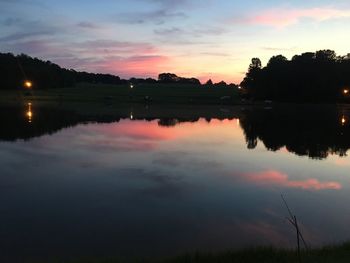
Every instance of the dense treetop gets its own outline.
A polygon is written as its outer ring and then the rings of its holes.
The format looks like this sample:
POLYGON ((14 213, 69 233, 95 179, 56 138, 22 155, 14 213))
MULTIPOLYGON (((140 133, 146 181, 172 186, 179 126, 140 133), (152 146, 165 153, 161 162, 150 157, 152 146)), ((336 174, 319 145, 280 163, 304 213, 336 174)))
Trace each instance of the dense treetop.
POLYGON ((241 84, 244 89, 245 94, 250 98, 261 100, 298 101, 305 102, 333 102, 346 99, 344 91, 350 88, 350 53, 346 56, 337 56, 335 52, 331 50, 321 50, 314 53, 310 52, 304 53, 300 55, 296 55, 290 60, 281 55, 275 56, 270 59, 266 67, 263 67, 259 58, 253 58, 245 77, 241 84))

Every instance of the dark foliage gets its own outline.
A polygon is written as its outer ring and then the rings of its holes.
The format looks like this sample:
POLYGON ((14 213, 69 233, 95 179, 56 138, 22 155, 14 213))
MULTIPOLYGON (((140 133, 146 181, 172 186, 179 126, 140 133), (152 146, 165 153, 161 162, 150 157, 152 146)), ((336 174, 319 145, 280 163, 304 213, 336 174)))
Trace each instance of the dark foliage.
POLYGON ((260 59, 253 58, 245 78, 240 85, 245 89, 245 93, 248 97, 259 100, 267 100, 311 102, 325 102, 348 101, 350 96, 344 93, 344 89, 349 89, 350 83, 350 55, 341 57, 337 56, 335 52, 331 50, 322 50, 315 53, 310 52, 295 56, 290 60, 281 55, 275 56, 270 59, 266 67, 262 68, 260 59))
POLYGON ((350 147, 350 130, 349 121, 350 111, 343 109, 338 109, 334 106, 309 106, 305 105, 294 108, 277 108, 273 110, 259 110, 247 111, 240 120, 240 124, 244 132, 248 149, 255 149, 259 140, 263 143, 268 150, 277 151, 285 147, 288 151, 301 156, 307 156, 313 159, 322 159, 327 158, 329 154, 334 154, 340 156, 345 156, 350 147))
POLYGON ((5 54, 0 52, 0 71, 3 77, 0 89, 17 89, 23 87, 23 83, 27 80, 30 80, 33 84, 34 88, 39 89, 60 88, 73 86, 77 83, 81 82, 92 83, 113 84, 117 85, 118 84, 126 83, 126 81, 121 80, 118 76, 114 76, 109 74, 97 74, 65 69, 49 61, 43 61, 23 54, 16 56, 10 53, 5 54))
POLYGON ((157 83, 157 80, 152 78, 145 78, 147 79, 141 78, 130 78, 129 82, 131 83, 138 84, 153 84, 157 83))
POLYGON ((194 84, 199 85, 201 84, 199 80, 195 78, 186 78, 180 77, 174 74, 170 73, 160 73, 158 77, 158 81, 161 83, 172 83, 189 84, 194 84))

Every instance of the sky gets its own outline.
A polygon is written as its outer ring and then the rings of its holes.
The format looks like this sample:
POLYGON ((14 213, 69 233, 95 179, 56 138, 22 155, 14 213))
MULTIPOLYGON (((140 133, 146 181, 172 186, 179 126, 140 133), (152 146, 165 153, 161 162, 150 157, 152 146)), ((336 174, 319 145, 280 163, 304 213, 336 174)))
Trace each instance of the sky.
POLYGON ((118 75, 123 78, 138 77, 156 77, 163 72, 171 72, 181 76, 198 78, 203 82, 209 79, 217 82, 223 80, 229 83, 238 83, 243 79, 252 57, 260 57, 264 66, 271 56, 281 54, 289 58, 296 54, 324 49, 331 49, 336 51, 339 56, 349 54, 350 34, 350 2, 346 0, 297 0, 293 1, 261 0, 240 1, 232 0, 61 0, 0 0, 0 52, 23 53, 56 63, 63 67, 92 72, 107 73, 118 75))

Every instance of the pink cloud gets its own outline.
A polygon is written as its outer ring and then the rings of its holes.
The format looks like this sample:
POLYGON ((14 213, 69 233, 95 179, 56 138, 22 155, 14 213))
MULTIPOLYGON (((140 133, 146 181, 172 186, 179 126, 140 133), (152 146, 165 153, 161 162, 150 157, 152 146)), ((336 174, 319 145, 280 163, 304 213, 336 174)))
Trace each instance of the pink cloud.
POLYGON ((89 65, 90 68, 95 68, 95 71, 100 72, 116 74, 125 77, 135 76, 136 77, 156 77, 159 73, 164 71, 164 66, 168 64, 170 60, 170 58, 166 56, 158 55, 140 55, 142 56, 120 57, 112 57, 105 60, 99 62, 94 65, 89 65))
POLYGON ((298 188, 306 190, 323 190, 327 189, 338 190, 342 188, 342 186, 340 183, 331 181, 324 182, 320 182, 319 180, 312 178, 304 180, 290 180, 287 174, 282 173, 278 171, 269 170, 264 172, 252 173, 242 174, 241 177, 245 180, 261 185, 274 185, 287 187, 292 188, 298 188))
POLYGON ((298 9, 284 9, 280 8, 268 10, 256 15, 249 18, 244 19, 240 22, 251 24, 271 26, 281 28, 291 25, 296 24, 302 19, 311 19, 317 21, 323 21, 331 19, 350 17, 350 11, 331 8, 325 7, 327 8, 320 8, 298 9))

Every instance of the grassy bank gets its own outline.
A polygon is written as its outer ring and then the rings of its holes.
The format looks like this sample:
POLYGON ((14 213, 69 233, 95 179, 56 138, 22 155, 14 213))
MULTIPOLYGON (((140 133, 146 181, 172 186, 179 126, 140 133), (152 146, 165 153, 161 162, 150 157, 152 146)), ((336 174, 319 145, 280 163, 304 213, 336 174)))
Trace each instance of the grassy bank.
POLYGON ((128 85, 121 85, 117 86, 96 84, 80 84, 72 88, 57 89, 37 90, 27 91, 23 90, 13 91, 0 91, 0 102, 7 101, 14 101, 29 97, 35 101, 83 101, 87 102, 98 101, 104 101, 114 103, 141 103, 164 104, 172 103, 173 104, 233 104, 237 102, 239 98, 237 89, 229 87, 214 87, 210 88, 202 86, 190 85, 168 84, 142 84, 136 85, 132 88, 128 85))
MULTIPOLYGON (((297 255, 296 251, 284 249, 266 248, 257 248, 253 249, 249 249, 234 251, 229 251, 218 253, 203 253, 189 254, 177 257, 162 259, 141 259, 125 260, 109 258, 103 259, 82 259, 70 261, 49 261, 54 263, 58 262, 77 263, 154 263, 217 263, 292 263, 296 263, 300 262, 297 255)), ((350 262, 350 243, 346 243, 336 246, 330 246, 301 252, 301 262, 316 263, 341 263, 350 262)))

